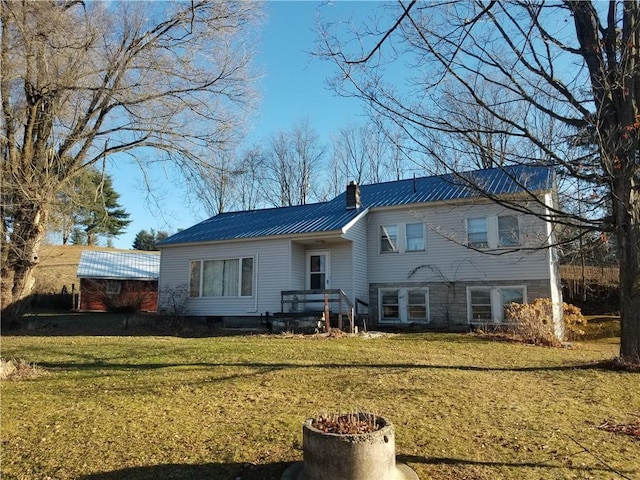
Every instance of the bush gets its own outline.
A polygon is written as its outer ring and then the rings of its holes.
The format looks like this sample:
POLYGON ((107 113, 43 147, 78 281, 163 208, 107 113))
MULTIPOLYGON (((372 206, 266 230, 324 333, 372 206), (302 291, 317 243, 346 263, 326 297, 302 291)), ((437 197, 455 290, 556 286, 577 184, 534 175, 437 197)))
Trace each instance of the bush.
MULTIPOLYGON (((547 298, 539 298, 528 304, 511 303, 507 310, 507 315, 509 319, 509 332, 519 337, 525 342, 529 343, 555 346, 559 344, 559 340, 555 335, 552 312, 552 301, 547 298)), ((586 320, 578 307, 563 302, 563 316, 565 327, 565 334, 571 339, 586 333, 578 326, 586 324, 586 320)))
POLYGON ((565 328, 565 337, 569 340, 573 340, 586 334, 586 331, 580 327, 587 324, 587 320, 583 315, 580 308, 571 304, 563 303, 563 317, 565 328))
POLYGON ((511 303, 507 309, 508 325, 509 332, 527 343, 547 345, 558 345, 558 340, 555 335, 552 317, 552 303, 549 299, 539 298, 532 302, 523 304, 517 303, 511 303))

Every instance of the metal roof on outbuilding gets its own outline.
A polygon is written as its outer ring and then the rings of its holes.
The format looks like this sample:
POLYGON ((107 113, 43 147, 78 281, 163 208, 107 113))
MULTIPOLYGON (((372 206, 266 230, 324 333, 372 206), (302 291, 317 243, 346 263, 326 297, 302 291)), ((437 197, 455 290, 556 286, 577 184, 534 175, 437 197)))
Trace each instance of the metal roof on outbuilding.
POLYGON ((253 238, 269 236, 327 232, 340 230, 367 208, 372 208, 456 200, 484 196, 479 190, 490 196, 552 190, 554 178, 553 170, 548 167, 514 166, 461 173, 418 178, 360 186, 361 209, 346 209, 346 192, 342 193, 330 201, 306 205, 224 213, 220 214, 182 231, 158 243, 161 247, 175 244, 253 238))
POLYGON ((82 278, 119 279, 126 280, 157 280, 159 276, 160 260, 160 252, 145 253, 111 252, 104 251, 84 250, 81 254, 80 260, 77 271, 77 277, 82 278))

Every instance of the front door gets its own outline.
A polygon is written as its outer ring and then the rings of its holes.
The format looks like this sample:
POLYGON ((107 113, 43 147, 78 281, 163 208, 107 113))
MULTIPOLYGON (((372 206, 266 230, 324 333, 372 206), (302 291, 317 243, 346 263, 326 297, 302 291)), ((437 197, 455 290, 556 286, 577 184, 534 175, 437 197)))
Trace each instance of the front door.
POLYGON ((322 251, 307 251, 307 264, 306 289, 318 289, 322 290, 330 288, 330 258, 329 251, 326 250, 322 251))

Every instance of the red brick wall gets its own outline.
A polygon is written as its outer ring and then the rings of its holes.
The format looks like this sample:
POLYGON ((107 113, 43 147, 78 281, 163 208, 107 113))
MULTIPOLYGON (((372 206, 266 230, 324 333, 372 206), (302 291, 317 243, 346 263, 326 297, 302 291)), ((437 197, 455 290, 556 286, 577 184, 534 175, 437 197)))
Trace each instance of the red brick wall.
POLYGON ((82 278, 80 281, 80 294, 79 311, 109 311, 108 304, 116 306, 123 306, 141 303, 141 311, 152 312, 157 311, 158 289, 158 281, 112 280, 105 280, 82 278), (109 284, 119 283, 121 291, 117 294, 108 294, 107 291, 109 284))

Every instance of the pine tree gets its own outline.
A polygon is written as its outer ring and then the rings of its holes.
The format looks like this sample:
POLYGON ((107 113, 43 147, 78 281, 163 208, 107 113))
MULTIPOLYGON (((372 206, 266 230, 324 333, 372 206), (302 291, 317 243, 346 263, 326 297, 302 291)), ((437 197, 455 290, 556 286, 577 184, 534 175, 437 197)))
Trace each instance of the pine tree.
POLYGON ((168 232, 164 231, 160 231, 156 232, 152 229, 148 231, 144 229, 137 233, 133 244, 133 248, 137 250, 142 250, 153 251, 158 250, 156 244, 169 236, 168 232))
POLYGON ((96 245, 99 236, 107 236, 116 237, 123 233, 126 226, 130 224, 129 215, 118 202, 119 194, 114 190, 111 177, 93 169, 90 173, 90 191, 93 195, 80 209, 77 218, 77 224, 82 226, 86 235, 87 245, 96 245))
POLYGON ((133 244, 133 248, 137 250, 155 250, 155 238, 154 234, 149 232, 146 230, 142 230, 137 233, 133 244))

